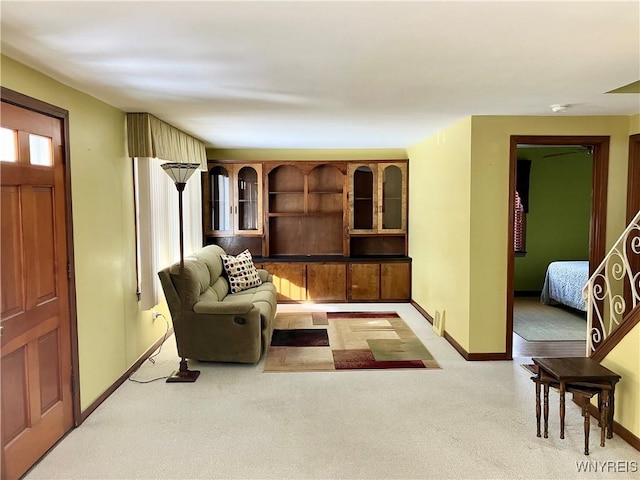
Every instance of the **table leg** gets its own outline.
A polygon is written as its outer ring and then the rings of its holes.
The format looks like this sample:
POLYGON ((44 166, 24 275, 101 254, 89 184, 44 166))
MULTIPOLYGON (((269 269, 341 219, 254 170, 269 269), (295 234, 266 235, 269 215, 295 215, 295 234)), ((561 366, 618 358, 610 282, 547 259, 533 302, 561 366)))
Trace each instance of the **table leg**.
POLYGON ((608 389, 603 389, 602 394, 602 410, 600 414, 602 426, 601 427, 601 440, 600 444, 603 448, 605 445, 605 431, 608 433, 610 411, 611 407, 610 406, 612 398, 608 389))
POLYGON ((535 383, 536 393, 536 431, 537 437, 541 437, 541 407, 540 396, 541 390, 540 381, 536 379, 535 383))
POLYGON ((598 426, 602 428, 602 423, 603 401, 602 397, 603 393, 602 389, 598 394, 597 398, 598 406, 598 426))
POLYGON ((607 403, 608 407, 607 430, 607 438, 609 439, 613 438, 614 413, 615 403, 615 383, 611 383, 611 389, 607 393, 608 401, 607 403))
POLYGON ((565 394, 566 386, 564 382, 560 382, 559 386, 560 390, 560 408, 559 406, 560 412, 560 438, 564 440, 564 434, 565 412, 565 394))
POLYGON ((548 427, 549 405, 549 384, 545 382, 544 385, 544 392, 543 396, 544 400, 544 404, 543 408, 544 412, 544 438, 548 438, 548 427))
POLYGON ((586 396, 582 396, 582 412, 584 419, 584 425, 585 447, 584 454, 589 456, 589 444, 590 422, 590 414, 589 409, 590 399, 586 396))

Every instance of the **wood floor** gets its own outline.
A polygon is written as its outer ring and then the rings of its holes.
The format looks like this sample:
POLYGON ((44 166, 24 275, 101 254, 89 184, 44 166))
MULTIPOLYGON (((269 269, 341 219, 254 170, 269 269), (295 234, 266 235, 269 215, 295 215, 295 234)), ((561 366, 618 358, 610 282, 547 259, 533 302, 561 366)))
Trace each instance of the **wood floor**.
POLYGON ((582 357, 586 356, 586 341, 540 341, 528 342, 514 332, 513 337, 513 357, 582 357))

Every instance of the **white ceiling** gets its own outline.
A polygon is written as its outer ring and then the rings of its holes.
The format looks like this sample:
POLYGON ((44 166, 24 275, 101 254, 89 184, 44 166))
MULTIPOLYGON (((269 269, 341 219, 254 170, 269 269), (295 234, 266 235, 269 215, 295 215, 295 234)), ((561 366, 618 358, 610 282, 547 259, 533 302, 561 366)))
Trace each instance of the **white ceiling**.
POLYGON ((125 111, 147 111, 203 140, 210 146, 227 148, 405 148, 468 115, 551 115, 551 104, 571 104, 563 115, 630 115, 640 112, 640 94, 608 94, 604 93, 640 79, 640 1, 490 2, 479 1, 365 2, 174 1, 118 2, 1 2, 1 53, 125 111))

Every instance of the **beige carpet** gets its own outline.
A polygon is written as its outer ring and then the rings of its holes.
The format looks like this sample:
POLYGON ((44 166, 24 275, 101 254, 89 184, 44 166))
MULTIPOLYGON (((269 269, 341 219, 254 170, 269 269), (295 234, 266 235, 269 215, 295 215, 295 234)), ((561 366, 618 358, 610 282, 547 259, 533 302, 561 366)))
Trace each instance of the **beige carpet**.
POLYGON ((528 341, 573 341, 586 340, 586 313, 573 310, 567 307, 543 305, 538 297, 515 297, 514 302, 514 332, 528 341))
MULTIPOLYGON (((395 310, 444 368, 426 372, 420 369, 332 372, 264 374, 262 364, 250 365, 190 362, 192 368, 202 372, 196 384, 167 384, 162 381, 146 384, 126 382, 78 427, 62 439, 53 450, 26 476, 26 480, 149 479, 319 479, 596 479, 602 478, 637 479, 638 473, 580 473, 575 462, 638 461, 638 452, 616 435, 599 448, 597 422, 591 422, 591 456, 583 456, 583 421, 579 406, 567 401, 565 439, 559 439, 558 394, 551 390, 550 438, 536 438, 535 390, 529 374, 519 366, 531 359, 490 362, 466 362, 444 338, 436 336, 428 322, 409 304, 325 304, 314 307, 327 311, 395 310)), ((170 337, 153 364, 146 362, 134 376, 141 381, 169 374, 178 366, 174 337, 170 337)), ((300 310, 300 305, 278 305, 278 311, 300 310)))

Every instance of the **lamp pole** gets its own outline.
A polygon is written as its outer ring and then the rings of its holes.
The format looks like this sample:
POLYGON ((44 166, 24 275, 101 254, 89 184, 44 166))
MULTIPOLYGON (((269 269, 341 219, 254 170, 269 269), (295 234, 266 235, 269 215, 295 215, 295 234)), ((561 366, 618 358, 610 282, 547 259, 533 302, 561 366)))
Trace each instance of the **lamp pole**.
POLYGON ((184 344, 186 341, 185 332, 186 328, 185 311, 186 313, 185 304, 186 294, 184 280, 184 239, 183 216, 183 192, 186 186, 187 181, 195 171, 199 168, 199 164, 187 163, 166 163, 161 166, 164 170, 174 181, 178 194, 179 226, 179 246, 180 252, 179 275, 182 281, 180 288, 180 319, 178 327, 180 331, 180 335, 182 342, 182 348, 179 348, 181 357, 179 369, 166 379, 166 383, 191 383, 195 382, 200 374, 200 371, 194 370, 189 370, 187 361, 184 354, 184 344))

